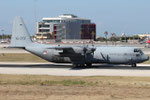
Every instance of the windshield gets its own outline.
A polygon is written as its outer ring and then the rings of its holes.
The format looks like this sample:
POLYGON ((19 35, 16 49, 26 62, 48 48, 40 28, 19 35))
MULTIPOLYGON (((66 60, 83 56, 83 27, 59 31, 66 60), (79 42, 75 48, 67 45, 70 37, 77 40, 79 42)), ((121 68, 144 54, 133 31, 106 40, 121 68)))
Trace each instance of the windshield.
POLYGON ((141 53, 139 54, 143 55, 143 53, 141 49, 134 49, 134 53, 141 53))

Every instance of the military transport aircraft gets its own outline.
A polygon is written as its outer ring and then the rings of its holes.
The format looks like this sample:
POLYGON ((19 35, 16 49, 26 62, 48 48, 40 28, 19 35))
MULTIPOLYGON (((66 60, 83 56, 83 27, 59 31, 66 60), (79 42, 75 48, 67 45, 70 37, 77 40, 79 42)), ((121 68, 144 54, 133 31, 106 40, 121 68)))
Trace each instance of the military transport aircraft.
POLYGON ((32 42, 32 41, 24 23, 21 17, 17 16, 19 17, 15 17, 13 24, 13 29, 10 47, 15 48, 21 48, 26 50, 48 61, 58 63, 71 63, 75 66, 90 66, 94 63, 98 63, 117 64, 128 64, 132 66, 132 67, 136 67, 136 63, 140 63, 148 60, 150 58, 142 52, 141 49, 132 47, 127 47, 103 46, 75 46, 55 45, 41 44, 32 42))

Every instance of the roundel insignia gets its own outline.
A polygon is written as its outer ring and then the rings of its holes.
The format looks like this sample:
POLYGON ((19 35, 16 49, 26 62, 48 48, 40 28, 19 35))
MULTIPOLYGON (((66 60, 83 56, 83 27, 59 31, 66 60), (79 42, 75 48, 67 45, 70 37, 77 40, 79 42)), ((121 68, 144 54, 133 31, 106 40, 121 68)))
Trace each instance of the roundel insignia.
POLYGON ((44 49, 43 54, 47 54, 47 50, 45 50, 44 49))

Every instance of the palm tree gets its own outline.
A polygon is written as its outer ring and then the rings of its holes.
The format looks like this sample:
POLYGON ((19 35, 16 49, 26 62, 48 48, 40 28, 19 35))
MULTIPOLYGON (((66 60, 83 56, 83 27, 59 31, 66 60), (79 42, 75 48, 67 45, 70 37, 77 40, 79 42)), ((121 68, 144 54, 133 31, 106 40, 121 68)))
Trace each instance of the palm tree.
POLYGON ((106 45, 107 43, 107 38, 108 32, 106 30, 104 33, 106 40, 106 45))

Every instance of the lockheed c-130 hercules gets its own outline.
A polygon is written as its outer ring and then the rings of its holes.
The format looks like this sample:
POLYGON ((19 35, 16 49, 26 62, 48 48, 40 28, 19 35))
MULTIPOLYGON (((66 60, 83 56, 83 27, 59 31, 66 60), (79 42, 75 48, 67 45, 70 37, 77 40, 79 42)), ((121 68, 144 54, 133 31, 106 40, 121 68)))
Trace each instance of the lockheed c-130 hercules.
POLYGON ((57 45, 41 44, 33 42, 32 41, 24 23, 21 17, 17 16, 19 17, 15 17, 13 24, 13 28, 11 42, 10 47, 15 48, 21 48, 26 50, 31 53, 40 57, 50 62, 61 63, 71 63, 75 66, 92 66, 93 63, 98 63, 117 64, 127 64, 133 66, 131 67, 136 67, 136 64, 139 63, 149 60, 149 57, 142 52, 141 49, 133 47, 129 47, 105 46, 77 46, 57 45))

